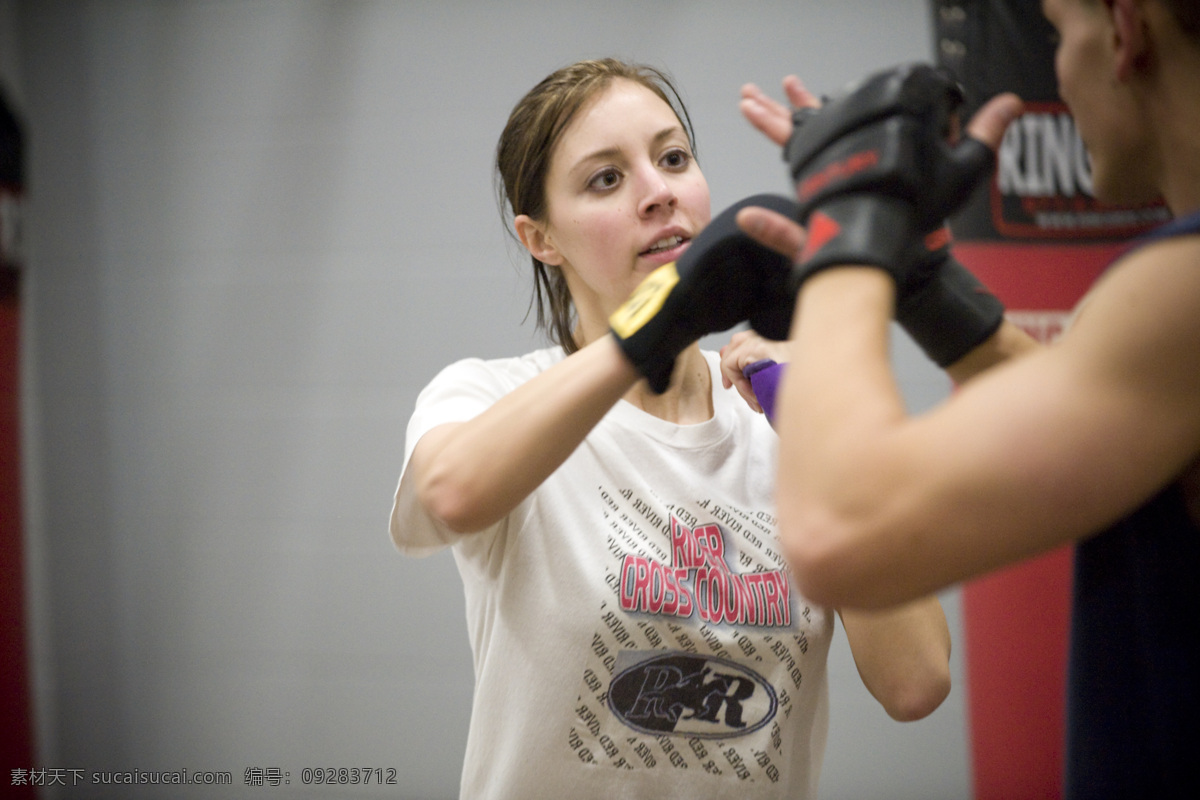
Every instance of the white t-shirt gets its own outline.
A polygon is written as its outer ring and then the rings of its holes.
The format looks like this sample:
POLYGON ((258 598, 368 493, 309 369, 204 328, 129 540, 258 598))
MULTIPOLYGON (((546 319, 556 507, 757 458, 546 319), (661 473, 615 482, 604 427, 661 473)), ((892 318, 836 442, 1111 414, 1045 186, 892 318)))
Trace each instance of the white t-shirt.
MULTIPOLYGON (((734 390, 722 390, 717 354, 705 352, 712 371, 714 418, 695 426, 670 424, 620 400, 560 468, 506 518, 486 531, 462 536, 442 529, 424 513, 402 473, 391 521, 392 534, 404 554, 425 555, 450 545, 464 584, 468 630, 474 657, 475 693, 461 788, 462 798, 699 798, 815 798, 827 733, 828 709, 826 662, 833 624, 831 611, 808 603, 795 589, 775 539, 773 495, 778 439, 762 416, 751 411, 734 390)), ((516 358, 460 361, 443 370, 420 395, 407 430, 405 466, 419 437, 440 424, 471 419, 505 394, 565 357, 559 347, 516 358)))

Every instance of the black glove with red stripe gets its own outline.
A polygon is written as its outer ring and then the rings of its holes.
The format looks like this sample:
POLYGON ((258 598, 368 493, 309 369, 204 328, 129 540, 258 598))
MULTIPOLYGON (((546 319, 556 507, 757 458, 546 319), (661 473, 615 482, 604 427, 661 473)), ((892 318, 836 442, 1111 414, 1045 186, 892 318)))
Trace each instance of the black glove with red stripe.
POLYGON ((914 252, 919 252, 924 235, 939 229, 947 216, 965 202, 971 190, 993 165, 993 153, 979 141, 966 137, 953 146, 946 141, 953 118, 963 99, 960 87, 944 72, 924 64, 912 64, 877 73, 803 118, 786 145, 785 154, 796 189, 800 217, 810 236, 799 261, 803 277, 825 267, 842 264, 868 264, 887 270, 902 286, 914 252))
POLYGON ((951 364, 983 340, 1000 325, 1004 308, 950 254, 945 219, 965 203, 972 190, 990 172, 995 157, 986 145, 967 136, 952 146, 948 141, 954 116, 963 100, 962 90, 945 72, 923 64, 909 64, 872 75, 816 110, 805 109, 796 114, 794 131, 784 151, 796 187, 799 219, 808 229, 808 239, 789 280, 793 297, 805 279, 821 269, 841 265, 869 265, 886 270, 897 284, 897 320, 940 366, 951 364))
POLYGON ((894 318, 929 358, 943 368, 953 364, 984 341, 999 328, 1004 318, 1005 306, 963 265, 951 254, 949 232, 944 227, 925 237, 920 250, 908 268, 908 281, 898 289, 894 318))

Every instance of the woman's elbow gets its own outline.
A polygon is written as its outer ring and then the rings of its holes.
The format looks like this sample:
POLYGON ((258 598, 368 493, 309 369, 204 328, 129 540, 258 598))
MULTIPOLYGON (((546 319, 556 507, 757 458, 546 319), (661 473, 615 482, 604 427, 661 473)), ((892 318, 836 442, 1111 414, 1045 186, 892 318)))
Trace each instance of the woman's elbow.
POLYGON ((447 477, 425 476, 419 483, 417 493, 418 501, 427 514, 440 525, 455 533, 472 533, 481 530, 487 526, 487 520, 480 520, 479 504, 473 500, 471 493, 466 487, 447 477))
POLYGON ((939 669, 933 669, 926 674, 894 687, 886 698, 881 698, 881 702, 887 714, 893 719, 900 722, 910 722, 923 719, 933 713, 947 697, 951 688, 951 679, 948 664, 939 669))

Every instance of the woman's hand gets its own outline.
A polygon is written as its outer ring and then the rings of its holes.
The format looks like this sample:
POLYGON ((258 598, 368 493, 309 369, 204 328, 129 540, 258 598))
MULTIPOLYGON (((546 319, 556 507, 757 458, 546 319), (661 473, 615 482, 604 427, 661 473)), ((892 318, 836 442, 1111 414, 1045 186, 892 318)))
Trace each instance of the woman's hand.
POLYGON ((800 108, 816 108, 820 106, 820 100, 805 88, 799 78, 790 74, 783 79, 784 92, 791 104, 790 108, 768 96, 756 85, 751 83, 743 86, 741 92, 742 99, 739 104, 742 113, 751 124, 779 146, 785 145, 792 134, 793 126, 793 112, 800 108))
POLYGON ((750 383, 743 373, 745 367, 759 360, 768 359, 781 363, 789 362, 789 346, 787 342, 767 340, 750 329, 734 333, 729 343, 720 349, 722 382, 726 389, 735 387, 751 408, 760 413, 764 412, 750 383))

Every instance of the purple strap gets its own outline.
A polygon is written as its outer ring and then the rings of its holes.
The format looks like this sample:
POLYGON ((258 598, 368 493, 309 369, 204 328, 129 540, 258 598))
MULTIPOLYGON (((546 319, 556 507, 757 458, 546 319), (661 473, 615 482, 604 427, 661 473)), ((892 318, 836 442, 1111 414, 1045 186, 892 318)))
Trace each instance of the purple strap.
POLYGON ((784 373, 785 366, 770 359, 763 359, 747 365, 743 370, 743 375, 749 379, 757 399, 769 422, 773 425, 774 421, 775 400, 778 384, 784 373))

